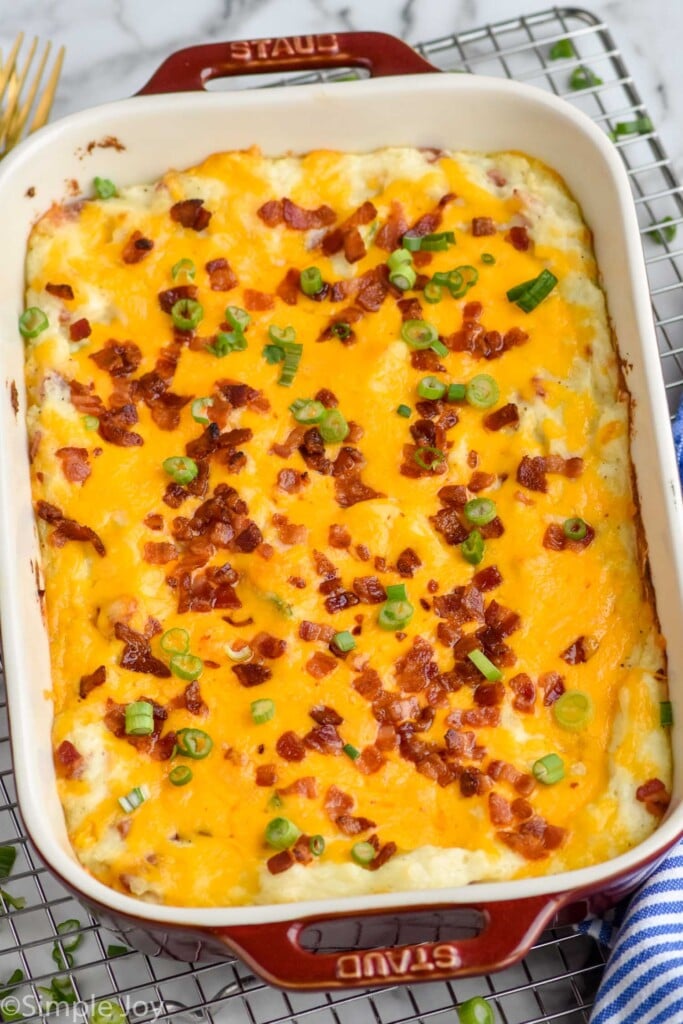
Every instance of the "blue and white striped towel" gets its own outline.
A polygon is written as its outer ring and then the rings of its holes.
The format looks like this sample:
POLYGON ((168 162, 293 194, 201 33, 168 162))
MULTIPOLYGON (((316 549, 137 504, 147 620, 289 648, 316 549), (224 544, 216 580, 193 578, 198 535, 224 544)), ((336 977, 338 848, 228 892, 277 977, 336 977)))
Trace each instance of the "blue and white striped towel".
MULTIPOLYGON (((628 904, 623 904, 605 918, 586 921, 579 928, 612 948, 591 1016, 589 1024, 683 1024, 683 840, 657 868, 628 904)), ((674 442, 679 469, 683 483, 683 402, 673 423, 674 442)))

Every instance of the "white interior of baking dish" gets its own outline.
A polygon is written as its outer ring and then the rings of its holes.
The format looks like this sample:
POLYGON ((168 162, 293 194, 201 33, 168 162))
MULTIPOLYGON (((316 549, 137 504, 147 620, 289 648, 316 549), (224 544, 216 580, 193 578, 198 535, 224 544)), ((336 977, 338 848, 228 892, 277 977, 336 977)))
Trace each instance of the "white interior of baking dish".
POLYGON ((174 95, 131 99, 74 115, 41 131, 7 158, 0 169, 0 205, 2 209, 3 269, 0 276, 1 428, 3 456, 0 460, 0 599, 13 748, 20 805, 27 826, 44 859, 75 889, 110 908, 156 921, 211 926, 261 922, 360 909, 492 901, 589 887, 665 848, 683 828, 683 758, 676 763, 673 808, 657 832, 635 850, 602 866, 543 878, 273 907, 199 910, 152 906, 111 890, 91 878, 75 860, 68 841, 54 783, 50 734, 52 714, 48 646, 36 592, 37 540, 33 524, 24 416, 22 344, 17 329, 24 283, 24 253, 30 226, 40 213, 73 190, 74 179, 85 190, 96 173, 127 185, 155 179, 171 166, 185 167, 213 152, 258 144, 269 154, 323 147, 365 151, 392 144, 488 151, 517 149, 544 161, 561 173, 593 230, 609 308, 635 402, 633 452, 662 629, 667 639, 675 720, 683 725, 682 513, 680 493, 636 218, 626 174, 611 143, 585 116, 554 97, 518 83, 461 75, 430 75, 252 92, 174 95), (124 151, 86 147, 106 136, 114 136, 126 146, 124 151), (22 400, 18 417, 13 413, 10 388, 15 380, 22 400))

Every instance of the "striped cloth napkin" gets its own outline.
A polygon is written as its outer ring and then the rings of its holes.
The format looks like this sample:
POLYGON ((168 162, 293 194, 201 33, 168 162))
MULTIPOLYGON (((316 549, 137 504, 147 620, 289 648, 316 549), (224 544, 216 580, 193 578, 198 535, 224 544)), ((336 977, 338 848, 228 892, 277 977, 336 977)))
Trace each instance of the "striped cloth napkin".
MULTIPOLYGON (((579 928, 612 949, 590 1018, 590 1024, 681 1024, 683 1020, 683 840, 671 852, 655 869, 649 879, 629 902, 621 904, 603 919, 592 918, 582 923, 579 928)), ((673 422, 674 441, 679 470, 683 483, 683 401, 673 422)))

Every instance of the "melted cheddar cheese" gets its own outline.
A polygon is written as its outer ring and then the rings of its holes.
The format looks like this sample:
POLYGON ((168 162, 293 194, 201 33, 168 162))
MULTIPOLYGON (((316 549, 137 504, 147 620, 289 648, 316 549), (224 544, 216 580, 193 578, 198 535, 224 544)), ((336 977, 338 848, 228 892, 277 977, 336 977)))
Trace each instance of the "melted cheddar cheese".
MULTIPOLYGON (((215 154, 195 169, 168 173, 155 184, 122 188, 114 198, 55 206, 35 225, 28 248, 26 305, 44 310, 50 326, 26 344, 33 488, 43 553, 59 790, 74 851, 97 879, 146 899, 179 905, 222 906, 440 886, 566 870, 605 860, 635 845, 653 830, 663 803, 636 794, 645 782, 661 795, 671 789, 670 749, 659 706, 666 699, 665 652, 649 590, 629 454, 629 407, 609 329, 587 226, 557 175, 525 156, 388 150, 362 155, 323 151, 274 159, 255 151, 215 154), (349 504, 348 476, 319 471, 309 449, 285 444, 296 425, 289 404, 328 389, 353 431, 348 440, 325 444, 324 459, 335 462, 345 445, 365 461, 351 471, 369 490, 349 504), (483 561, 474 567, 436 525, 446 487, 482 486, 475 496, 493 499, 501 530, 488 531, 483 561), (386 290, 387 222, 409 227, 437 210, 430 229, 455 233, 455 245, 415 259, 416 288, 386 290), (203 436, 239 430, 238 443, 209 453, 207 491, 174 499, 163 464, 203 436), (370 575, 383 587, 404 583, 415 614, 401 631, 379 628, 381 605, 359 601, 334 612, 330 594, 365 592, 353 581, 370 575), (496 379, 500 399, 487 411, 462 401, 418 408, 417 384, 426 374, 464 385, 483 372, 496 379), (322 856, 296 858, 276 874, 264 830, 278 816, 326 842, 322 856), (401 299, 413 298, 449 348, 446 356, 415 356, 402 337, 401 299), (263 356, 270 326, 293 329, 304 349, 291 387, 278 384, 283 367, 263 356), (204 315, 194 331, 178 333, 157 296, 180 284, 193 284, 204 315), (178 626, 204 667, 194 687, 168 671, 160 635, 178 626), (427 304, 422 291, 426 278, 459 266, 474 267, 479 277, 464 296, 427 304), (135 700, 155 701, 164 717, 151 740, 132 742, 121 730, 122 708, 135 700), (560 727, 552 709, 558 687, 590 695, 593 717, 576 732, 560 727), (233 518, 190 535, 185 528, 222 483, 236 492, 233 518), (506 291, 546 269, 559 279, 555 290, 528 314, 506 298, 506 291), (220 356, 207 348, 227 328, 225 305, 251 309, 245 349, 220 356), (336 290, 319 300, 281 287, 289 272, 314 265, 336 290), (543 473, 546 490, 524 486, 521 461, 552 456, 577 460, 578 471, 543 473), (367 201, 374 207, 353 234, 353 263, 323 240, 367 201), (590 542, 555 550, 543 541, 570 517, 581 517, 594 532, 590 542), (162 738, 193 727, 210 735, 214 746, 203 760, 185 756, 162 738), (443 434, 434 472, 416 470, 414 447, 435 422, 443 434), (161 364, 165 393, 179 396, 175 425, 158 424, 159 399, 147 385, 161 364), (333 210, 323 226, 300 229, 282 219, 284 197, 305 211, 333 210), (316 750, 312 710, 336 711, 332 753, 316 750), (552 785, 536 784, 530 769, 549 752, 562 757, 565 778, 552 785), (500 667, 502 686, 489 685, 467 657, 467 637, 500 667), (249 645, 263 681, 246 687, 228 653, 249 645), (387 861, 376 871, 353 861, 352 846, 374 836, 387 861), (385 282, 380 302, 360 302, 357 278, 385 282), (208 224, 170 215, 186 199, 211 214, 208 224), (213 397, 211 428, 193 418, 191 399, 213 397), (256 725, 250 704, 261 697, 275 702, 274 717, 256 725), (501 611, 513 615, 512 629, 493 638, 483 632, 501 611), (354 651, 330 650, 329 629, 354 634, 354 651), (492 430, 486 416, 514 404, 517 421, 492 430), (520 711, 516 682, 531 682, 532 707, 520 711), (122 439, 102 425, 126 405, 122 439), (171 267, 192 260, 196 277, 172 281, 171 267), (191 768, 191 782, 175 787, 168 775, 179 764, 191 768), (227 260, 236 281, 206 271, 213 260, 227 260), (119 801, 138 786, 148 798, 134 810, 119 801), (134 365, 111 354, 124 342, 137 347, 134 365), (349 316, 352 335, 344 340, 326 329, 349 316), (472 218, 491 218, 493 234, 474 234, 472 218), (400 576, 398 564, 408 548, 419 564, 400 576), (329 627, 318 640, 306 639, 304 622, 329 627), (471 582, 493 565, 492 590, 471 582), (255 550, 241 550, 238 535, 249 526, 255 550), (285 734, 294 734, 299 760, 288 760, 285 734), (145 657, 126 660, 134 633, 145 657), (234 383, 250 386, 248 404, 235 398, 234 383), (91 333, 75 342, 73 325, 83 319, 91 333), (277 794, 304 777, 306 793, 277 794), (330 807, 338 791, 349 798, 341 810, 330 807), (462 338, 488 338, 473 352, 462 338), (362 753, 359 760, 340 751, 341 742, 362 753), (98 544, 67 521, 94 531, 98 544), (282 487, 285 468, 298 489, 282 487), (586 660, 568 653, 577 640, 586 660)), ((469 531, 461 503, 452 514, 469 531)))

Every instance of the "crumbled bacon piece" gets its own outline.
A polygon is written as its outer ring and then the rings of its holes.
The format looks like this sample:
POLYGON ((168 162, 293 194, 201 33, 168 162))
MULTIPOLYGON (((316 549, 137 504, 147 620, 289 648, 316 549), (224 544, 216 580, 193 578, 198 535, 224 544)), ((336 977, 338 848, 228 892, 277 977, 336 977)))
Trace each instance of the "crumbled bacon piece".
POLYGON ((258 217, 269 227, 274 227, 282 223, 283 217, 282 204, 282 200, 269 200, 260 207, 256 212, 258 217))
POLYGON ((559 848, 566 840, 568 834, 565 829, 548 824, 544 819, 537 815, 533 816, 519 825, 516 832, 507 831, 497 832, 497 837, 515 852, 530 860, 536 860, 544 857, 554 850, 559 848))
POLYGON ((317 781, 315 777, 311 776, 299 777, 286 787, 278 789, 278 794, 282 796, 295 795, 299 795, 309 799, 313 799, 317 797, 317 781))
POLYGON ((382 688, 380 676, 374 669, 366 667, 354 680, 352 684, 355 690, 368 700, 372 700, 379 695, 382 688))
POLYGON ((138 367, 142 359, 142 353, 140 349, 134 342, 128 341, 120 342, 114 339, 109 339, 102 350, 89 355, 99 368, 103 370, 113 377, 131 375, 138 367))
POLYGON ((527 251, 531 243, 526 227, 522 226, 512 226, 509 231, 505 236, 505 241, 510 243, 517 251, 527 251))
POLYGON ((309 641, 314 641, 321 640, 329 643, 335 635, 336 631, 332 626, 314 623, 303 619, 299 626, 299 636, 302 640, 309 641))
POLYGON ((474 693, 474 703, 481 707, 491 707, 499 705, 503 702, 505 695, 505 687, 501 681, 481 683, 477 686, 474 693))
POLYGON ((136 264, 146 257, 153 248, 154 244, 153 240, 144 237, 140 231, 136 230, 131 235, 127 241, 122 252, 122 258, 125 264, 136 264))
POLYGON ((401 552, 397 559, 397 569, 400 575, 405 578, 412 578, 416 570, 422 566, 421 560, 415 551, 410 546, 401 552))
POLYGON ((221 257, 208 261, 205 265, 205 269, 209 277, 209 285, 212 291, 226 292, 231 290, 236 287, 239 283, 237 276, 226 258, 221 257))
POLYGON ((509 684, 515 695, 513 702, 513 708, 518 711, 524 713, 533 713, 536 699, 536 688, 531 678, 525 673, 519 673, 509 680, 509 684))
POLYGON ((69 540, 89 541, 98 553, 102 558, 106 553, 104 545, 95 531, 78 523, 74 520, 66 518, 58 507, 39 499, 36 508, 36 515, 45 522, 56 527, 50 537, 50 543, 57 547, 61 547, 69 540))
POLYGON ((341 814, 334 820, 337 826, 346 836, 354 836, 370 829, 376 827, 376 823, 370 819, 363 816, 354 816, 347 814, 341 814))
POLYGON ((373 204, 367 200, 342 223, 324 235, 321 242, 323 254, 329 256, 333 255, 343 248, 346 260, 350 263, 356 262, 366 255, 366 249, 358 227, 368 224, 375 219, 377 212, 373 204))
POLYGON ((382 867, 389 860, 397 853, 397 845, 393 842, 387 842, 380 847, 375 857, 367 866, 367 870, 375 871, 382 867))
POLYGON ((567 664, 574 665, 587 662, 597 650, 598 644, 594 637, 589 637, 581 635, 565 650, 559 655, 567 664))
POLYGON ((178 557, 178 551, 175 545, 170 542, 146 542, 143 551, 143 560, 150 564, 159 565, 166 564, 174 560, 178 557))
POLYGON ((343 742, 337 731, 336 727, 332 724, 315 725, 303 738, 303 743, 307 748, 323 754, 336 756, 341 754, 343 746, 343 742))
POLYGON ((433 681, 439 674, 438 664, 433 660, 433 647, 422 637, 417 635, 410 650, 397 661, 395 665, 396 680, 402 691, 413 693, 424 689, 428 682, 433 681))
POLYGON ((446 721, 457 729, 466 726, 472 728, 478 728, 497 727, 500 723, 501 718, 499 707, 482 707, 474 709, 457 710, 450 713, 446 721))
POLYGON ((77 342, 85 339, 91 335, 92 331, 91 325, 87 318, 81 318, 69 324, 69 337, 72 342, 77 342))
POLYGON ((441 223, 444 211, 447 205, 457 198, 454 193, 446 193, 439 201, 433 210, 421 216, 406 233, 411 237, 420 237, 435 232, 441 223))
POLYGON ((88 450, 84 448, 74 447, 65 447, 59 449, 55 452, 56 456, 60 459, 62 470, 66 479, 70 482, 75 483, 82 483, 91 475, 91 469, 88 460, 88 450))
POLYGON ((571 550, 578 552, 589 546, 595 538, 595 531, 593 527, 586 523, 586 535, 580 540, 574 540, 566 537, 563 527, 558 523, 550 523, 545 532, 542 543, 546 549, 556 551, 571 550))
POLYGON ((144 442, 141 435, 127 428, 138 422, 137 410, 132 403, 128 403, 115 410, 103 411, 99 414, 99 421, 98 434, 107 442, 123 447, 141 446, 144 442))
POLYGON ((443 536, 447 544, 455 546, 460 544, 467 538, 469 531, 462 523, 456 509, 452 507, 445 507, 429 518, 435 530, 443 536))
POLYGON ((644 803, 647 811, 657 818, 661 818, 668 807, 671 799, 663 782, 657 778, 653 778, 642 784, 636 791, 636 799, 644 803))
POLYGON ((255 777, 256 785, 264 787, 270 787, 274 785, 277 780, 277 771, 274 764, 266 764, 264 765, 260 765, 256 768, 255 777))
POLYGON ((251 645, 258 655, 269 660, 274 660, 283 656, 287 648, 287 642, 283 639, 273 636, 266 632, 261 632, 255 636, 251 643, 251 645))
POLYGON ((373 774, 380 770, 385 763, 385 759, 377 746, 371 745, 365 747, 361 752, 360 757, 355 761, 356 766, 361 773, 367 775, 373 774))
POLYGON ((507 426, 517 426, 520 420, 518 406, 512 402, 507 404, 488 414, 483 419, 483 423, 486 428, 492 431, 497 431, 507 426))
POLYGON ((358 471, 353 471, 334 476, 335 496, 338 504, 343 508, 347 508, 360 502, 386 497, 383 493, 376 490, 363 482, 358 471))
POLYGON ((286 493, 299 493, 305 481, 304 474, 290 467, 286 467, 278 472, 277 481, 278 488, 286 493))
MULTIPOLYGON (((423 311, 419 299, 414 297, 410 298, 397 300, 397 305, 401 313, 401 317, 404 322, 410 320, 419 320, 423 319, 423 311)), ((424 350, 417 350, 429 352, 429 348, 424 350)), ((436 353, 431 353, 435 355, 436 353)))
POLYGON ((337 726, 343 724, 343 717, 334 709, 326 705, 317 705, 308 713, 312 719, 320 725, 330 725, 337 726))
POLYGON ((135 672, 154 675, 159 678, 170 678, 171 672, 165 664, 152 655, 149 640, 143 635, 136 632, 122 622, 116 622, 114 629, 116 638, 124 642, 124 648, 120 662, 120 666, 135 672))
POLYGON ((547 488, 545 461, 543 457, 536 457, 524 456, 519 464, 516 475, 517 482, 528 489, 545 493, 547 488))
POLYGON ((352 583, 352 589, 362 603, 375 604, 383 603, 386 599, 386 591, 377 576, 355 577, 352 583))
POLYGON ((492 824, 497 827, 510 825, 514 821, 514 816, 509 802, 502 796, 493 790, 488 796, 488 802, 489 816, 492 824))
POLYGON ((318 679, 323 678, 332 672, 337 666, 337 660, 333 657, 322 652, 315 652, 305 664, 305 669, 313 678, 318 679))
POLYGON ((74 298, 74 294, 72 286, 66 283, 56 284, 48 282, 45 286, 45 290, 52 295, 63 300, 71 300, 74 298))
POLYGON ((564 678, 556 672, 552 671, 539 675, 538 686, 544 691, 543 704, 550 707, 565 691, 564 678))
POLYGON ((198 295, 198 288, 194 285, 178 285, 162 291, 157 294, 159 305, 163 312, 171 313, 173 307, 179 300, 196 300, 198 295))
POLYGON ((55 750, 55 763, 57 774, 63 778, 78 778, 82 775, 85 765, 84 759, 72 742, 68 740, 63 740, 55 750))
POLYGON ((276 746, 276 751, 280 757, 289 762, 300 762, 306 757, 306 749, 301 739, 293 731, 289 730, 282 734, 277 741, 276 746))
POLYGON ((329 526, 328 537, 328 542, 333 548, 344 549, 350 547, 352 540, 351 535, 347 527, 339 524, 333 524, 329 526))
POLYGON ((180 702, 178 706, 183 707, 191 714, 205 717, 208 713, 209 709, 207 704, 202 698, 198 681, 194 680, 187 685, 179 699, 180 702))
POLYGON ((335 784, 328 788, 324 801, 324 808, 328 816, 332 822, 336 822, 339 815, 348 813, 354 806, 354 798, 340 790, 335 784))
POLYGON ((483 237, 493 235, 496 233, 496 227, 492 218, 488 217, 476 217, 472 219, 471 226, 471 232, 474 237, 483 237))
POLYGON ((184 227, 198 231, 204 230, 208 225, 213 214, 204 207, 204 201, 199 198, 192 198, 180 201, 172 205, 169 212, 172 220, 180 224, 184 227))
POLYGON ((273 308, 275 304, 274 297, 269 294, 249 288, 244 288, 244 305, 247 310, 256 312, 269 310, 273 308))
POLYGON ((272 672, 267 666, 251 662, 249 663, 232 665, 231 669, 238 679, 241 685, 248 688, 260 685, 266 682, 272 676, 272 672))
POLYGON ((398 247, 401 238, 408 226, 403 213, 403 208, 401 204, 395 200, 392 200, 388 217, 384 224, 381 225, 374 239, 374 245, 387 252, 391 252, 398 247))
POLYGON ((101 665, 91 673, 82 676, 79 685, 79 697, 84 700, 92 690, 104 684, 106 680, 106 669, 104 665, 101 665))

